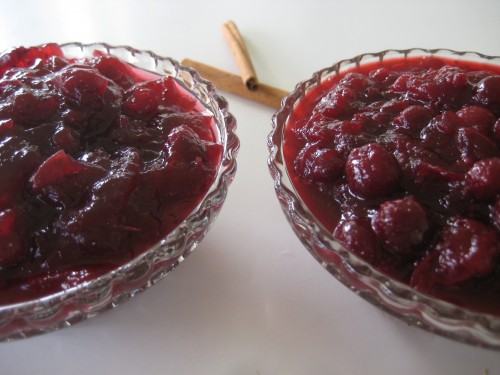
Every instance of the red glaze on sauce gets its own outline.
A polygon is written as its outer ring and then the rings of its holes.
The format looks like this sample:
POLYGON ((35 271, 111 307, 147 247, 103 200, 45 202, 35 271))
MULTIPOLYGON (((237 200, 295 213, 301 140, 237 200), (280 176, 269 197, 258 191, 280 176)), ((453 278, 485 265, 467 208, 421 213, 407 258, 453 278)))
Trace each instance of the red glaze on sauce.
POLYGON ((382 271, 424 292, 469 308, 500 315, 500 148, 500 67, 433 57, 421 58, 395 59, 363 65, 330 78, 309 92, 294 110, 287 124, 284 140, 285 164, 298 194, 318 220, 346 247, 382 271))
POLYGON ((174 78, 157 76, 133 67, 112 56, 97 54, 92 58, 77 61, 66 59, 59 46, 51 44, 43 47, 19 48, 6 52, 0 58, 0 303, 11 303, 34 298, 65 289, 91 279, 132 259, 162 238, 184 220, 199 203, 213 182, 223 155, 214 121, 201 103, 174 78))

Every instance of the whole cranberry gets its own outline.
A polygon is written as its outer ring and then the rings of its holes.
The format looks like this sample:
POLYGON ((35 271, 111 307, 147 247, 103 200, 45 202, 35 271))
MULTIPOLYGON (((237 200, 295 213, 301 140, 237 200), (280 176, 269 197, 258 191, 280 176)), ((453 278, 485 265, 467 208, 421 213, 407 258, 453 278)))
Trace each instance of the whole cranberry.
POLYGON ((368 75, 372 80, 381 85, 391 85, 397 79, 397 75, 393 72, 385 68, 381 68, 374 70, 370 71, 368 75))
POLYGON ((467 91, 468 85, 467 76, 463 70, 457 67, 444 66, 439 69, 427 72, 421 75, 414 75, 408 80, 407 85, 408 95, 413 99, 429 102, 435 107, 444 109, 455 107, 460 101, 467 91))
POLYGON ((398 76, 396 80, 392 83, 391 90, 396 93, 403 93, 407 91, 408 85, 408 81, 410 80, 411 76, 408 74, 403 74, 399 76, 398 76))
POLYGON ((429 123, 428 125, 424 127, 420 134, 423 146, 437 153, 447 161, 455 160, 460 154, 456 144, 455 138, 460 122, 460 120, 454 112, 450 111, 445 111, 443 114, 435 116, 429 123))
POLYGON ((500 249, 499 244, 499 237, 495 230, 475 220, 461 217, 454 217, 442 231, 438 241, 433 250, 417 267, 413 273, 411 284, 418 289, 424 291, 429 291, 435 286, 443 286, 450 287, 459 285, 471 279, 486 276, 492 272, 496 264, 500 249))
POLYGON ((463 128, 458 130, 456 143, 461 154, 463 164, 467 165, 482 159, 494 157, 499 154, 496 145, 491 139, 472 128, 463 128))
POLYGON ((412 195, 401 199, 384 202, 372 218, 372 227, 384 246, 392 253, 404 255, 418 250, 418 246, 423 243, 430 226, 426 211, 412 195))
POLYGON ((295 168, 298 174, 304 178, 317 182, 332 182, 338 179, 343 174, 345 162, 339 156, 338 152, 332 149, 319 147, 315 145, 303 149, 295 161, 295 168))
POLYGON ((97 110, 108 104, 114 105, 121 100, 122 90, 117 84, 102 75, 96 70, 89 69, 88 67, 80 67, 76 65, 70 65, 56 73, 54 77, 54 81, 56 88, 60 91, 63 96, 82 109, 97 110))
POLYGON ((346 220, 339 223, 334 232, 334 237, 344 246, 349 250, 361 258, 369 262, 375 261, 378 251, 378 243, 375 234, 371 229, 368 223, 365 223, 360 220, 346 220))
POLYGON ((353 193, 364 198, 371 198, 385 196, 390 194, 397 188, 400 178, 400 168, 394 156, 390 153, 381 144, 371 143, 352 150, 347 160, 345 168, 348 186, 353 193))
POLYGON ((369 84, 368 78, 364 74, 358 73, 348 73, 339 81, 338 86, 343 86, 348 88, 352 90, 356 93, 362 92, 369 84))
POLYGON ((476 88, 476 93, 474 99, 480 104, 487 106, 500 104, 500 75, 495 75, 493 76, 489 76, 481 80, 478 84, 476 88))
POLYGON ((496 195, 500 193, 500 158, 493 158, 489 159, 486 159, 476 162, 467 173, 465 179, 467 190, 471 192, 474 197, 479 200, 488 200, 493 199, 496 195))
POLYGON ((352 110, 351 103, 356 99, 356 93, 351 89, 347 87, 341 86, 337 86, 336 89, 323 98, 321 100, 318 106, 318 108, 326 117, 330 118, 334 118, 338 116, 344 115, 348 113, 352 110))
POLYGON ((457 115, 460 119, 461 126, 470 127, 476 130, 485 136, 489 136, 491 130, 495 122, 495 118, 493 114, 488 110, 482 107, 478 106, 466 106, 456 112, 457 115))
POLYGON ((428 108, 418 105, 412 105, 401 112, 399 116, 394 119, 393 123, 396 127, 401 128, 416 133, 421 131, 429 122, 432 118, 432 112, 428 108))

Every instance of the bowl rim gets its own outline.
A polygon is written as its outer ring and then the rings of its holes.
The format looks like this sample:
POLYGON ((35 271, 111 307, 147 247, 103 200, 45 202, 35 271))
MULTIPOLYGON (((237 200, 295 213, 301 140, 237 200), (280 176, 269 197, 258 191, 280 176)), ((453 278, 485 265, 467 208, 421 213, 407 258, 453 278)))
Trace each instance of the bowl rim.
POLYGON ((500 350, 500 317, 490 314, 480 313, 464 308, 417 291, 407 285, 390 277, 379 271, 367 262, 351 253, 338 243, 319 221, 311 213, 296 191, 288 175, 283 152, 283 135, 289 117, 295 106, 312 88, 316 87, 330 77, 369 62, 395 57, 403 58, 417 56, 438 56, 467 61, 479 61, 500 66, 500 56, 492 56, 470 51, 456 51, 449 49, 436 49, 412 48, 410 49, 390 49, 372 53, 364 53, 351 58, 341 60, 330 66, 314 72, 311 77, 298 83, 293 91, 282 100, 281 107, 272 117, 272 129, 267 138, 269 152, 268 167, 274 182, 275 191, 284 213, 293 230, 301 242, 316 260, 341 283, 372 304, 409 324, 457 341, 489 349, 500 350))
POLYGON ((148 249, 132 259, 95 278, 61 291, 38 298, 9 304, 0 305, 0 341, 10 341, 60 329, 95 316, 118 305, 154 285, 191 254, 213 224, 225 200, 229 186, 234 178, 237 169, 236 160, 240 142, 235 132, 237 125, 235 117, 230 113, 228 103, 211 82, 201 77, 195 69, 181 65, 178 61, 170 57, 163 57, 149 50, 141 50, 125 45, 113 45, 100 42, 90 43, 69 42, 65 43, 46 43, 34 47, 41 47, 51 44, 56 44, 64 51, 70 49, 79 51, 87 57, 92 57, 86 54, 91 51, 99 51, 120 57, 126 56, 132 59, 140 57, 146 59, 156 70, 139 66, 137 67, 167 76, 171 76, 195 97, 213 115, 219 134, 219 142, 223 147, 223 153, 217 173, 210 187, 198 204, 184 220, 173 230, 148 249))

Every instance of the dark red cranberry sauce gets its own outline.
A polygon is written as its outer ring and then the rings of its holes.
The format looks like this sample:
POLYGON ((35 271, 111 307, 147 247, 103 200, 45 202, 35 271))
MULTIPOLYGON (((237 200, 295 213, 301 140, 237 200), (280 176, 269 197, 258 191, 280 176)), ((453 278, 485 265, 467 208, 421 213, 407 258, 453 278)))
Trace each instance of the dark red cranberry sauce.
POLYGON ((287 170, 300 197, 323 225, 347 248, 379 269, 421 291, 470 308, 500 315, 500 119, 500 67, 433 57, 419 57, 370 63, 329 78, 319 86, 311 90, 295 109, 287 123, 284 140, 284 151, 287 170))
POLYGON ((198 204, 213 182, 221 160, 222 150, 213 118, 202 104, 174 78, 157 76, 135 68, 112 56, 100 54, 85 60, 68 60, 58 46, 52 44, 41 47, 12 49, 0 57, 0 303, 7 303, 34 298, 75 285, 103 273, 131 259, 155 243, 181 223, 198 204))

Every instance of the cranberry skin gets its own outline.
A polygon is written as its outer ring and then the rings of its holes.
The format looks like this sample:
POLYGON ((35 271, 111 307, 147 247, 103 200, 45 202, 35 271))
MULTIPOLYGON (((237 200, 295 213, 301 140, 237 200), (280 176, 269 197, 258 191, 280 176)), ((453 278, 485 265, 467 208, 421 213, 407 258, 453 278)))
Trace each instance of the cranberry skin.
POLYGON ((8 209, 0 212, 0 268, 9 267, 14 265, 22 259, 25 255, 25 250, 23 242, 20 236, 15 230, 17 219, 16 212, 12 209, 8 209))
POLYGON ((491 221, 498 231, 500 231, 500 196, 497 196, 494 203, 491 207, 491 212, 490 217, 491 215, 491 221))
POLYGON ((468 106, 463 108, 456 112, 457 115, 460 119, 460 125, 466 127, 470 127, 474 129, 484 135, 488 137, 495 121, 495 118, 493 114, 485 108, 478 106, 468 106))
POLYGON ((91 69, 87 67, 80 67, 75 65, 71 65, 56 73, 54 80, 55 85, 64 97, 68 99, 79 108, 87 110, 98 110, 107 105, 114 105, 121 99, 122 93, 122 89, 112 81, 102 75, 96 70, 91 69))
POLYGON ((318 106, 318 109, 322 114, 328 118, 334 118, 351 113, 352 109, 351 104, 356 98, 356 92, 348 87, 341 86, 337 86, 335 89, 323 98, 321 100, 318 106))
POLYGON ((47 59, 47 60, 43 61, 43 67, 48 70, 52 72, 56 72, 59 71, 68 65, 69 65, 69 61, 62 57, 56 56, 52 56, 47 59))
POLYGON ((396 254, 405 255, 421 249, 418 248, 424 241, 430 226, 426 211, 413 196, 409 196, 402 199, 389 201, 384 202, 372 218, 372 226, 376 234, 388 251, 396 254))
POLYGON ((349 153, 355 148, 365 145, 369 142, 367 135, 363 133, 363 127, 361 124, 354 121, 343 121, 335 126, 335 133, 333 137, 333 142, 336 151, 338 151, 341 156, 344 160, 348 158, 349 153))
POLYGON ((113 56, 108 56, 104 55, 106 56, 101 56, 94 61, 94 65, 101 74, 106 77, 113 81, 117 84, 124 89, 128 89, 136 83, 133 77, 133 72, 130 66, 113 56))
POLYGON ((165 169, 166 173, 163 179, 162 185, 163 193, 170 195, 184 195, 197 194, 208 188, 216 172, 218 161, 223 150, 220 145, 201 140, 195 132, 186 125, 177 126, 169 135, 165 147, 166 154, 168 155, 167 164, 165 169))
POLYGON ((29 126, 35 126, 44 121, 48 120, 58 109, 60 102, 59 96, 46 94, 32 90, 22 89, 16 92, 13 96, 12 108, 12 112, 14 120, 29 126))
POLYGON ((162 138, 165 137, 162 130, 147 126, 146 122, 142 120, 129 117, 125 115, 122 115, 114 120, 107 135, 108 138, 113 141, 125 145, 148 145, 149 152, 155 150, 160 151, 163 147, 162 138), (158 150, 157 145, 161 145, 158 150))
POLYGON ((451 161, 455 160, 459 155, 459 151, 456 144, 455 138, 460 122, 460 120, 454 112, 450 111, 446 111, 442 114, 434 117, 426 127, 421 132, 420 136, 423 146, 434 151, 446 160, 451 161))
POLYGON ((16 233, 11 233, 11 234, 0 237, 0 248, 2 249, 0 253, 0 267, 9 267, 13 266, 23 259, 25 255, 25 248, 22 240, 20 236, 16 233))
POLYGON ((17 216, 15 210, 11 209, 5 209, 7 210, 0 211, 0 236, 4 236, 10 234, 15 230, 15 226, 17 218, 17 216))
POLYGON ((379 249, 377 238, 371 229, 369 224, 365 223, 360 220, 349 220, 345 221, 342 221, 336 228, 334 232, 334 237, 344 246, 350 251, 366 261, 371 263, 376 260, 379 249))
POLYGON ((395 80, 390 88, 393 92, 398 93, 405 93, 408 89, 408 83, 411 77, 409 74, 403 74, 399 76, 395 80))
POLYGON ((500 75, 496 75, 494 76, 490 76, 483 79, 479 82, 476 89, 476 93, 474 99, 480 104, 487 106, 491 106, 500 105, 500 75))
POLYGON ((462 161, 459 163, 466 165, 486 158, 490 158, 498 155, 498 151, 494 142, 489 138, 472 128, 461 128, 457 134, 457 146, 461 153, 462 161))
POLYGON ((347 160, 345 170, 348 185, 351 191, 357 195, 364 198, 372 198, 386 196, 390 194, 397 188, 400 178, 400 168, 394 156, 390 153, 381 144, 372 143, 355 149, 351 151, 347 160))
POLYGON ((116 159, 110 161, 110 167, 107 174, 93 183, 88 191, 89 198, 80 205, 64 210, 54 222, 54 231, 59 237, 59 243, 56 249, 59 253, 55 262, 61 261, 65 264, 82 264, 91 263, 97 259, 101 262, 126 258, 129 254, 124 250, 130 229, 122 225, 122 213, 125 207, 137 185, 138 178, 141 167, 141 159, 138 151, 130 148, 120 151, 116 159))
POLYGON ((383 104, 380 110, 383 113, 387 113, 396 115, 408 108, 410 106, 409 102, 405 100, 393 99, 383 104))
POLYGON ((77 151, 81 146, 80 141, 80 136, 76 130, 67 126, 66 127, 63 123, 59 123, 52 137, 52 141, 58 148, 63 150, 69 153, 77 151))
POLYGON ((10 119, 6 120, 0 120, 0 136, 3 140, 9 136, 14 135, 14 130, 15 132, 14 126, 15 126, 14 122, 10 119))
POLYGON ((138 118, 146 118, 146 119, 155 114, 159 104, 159 100, 156 92, 148 88, 138 86, 127 92, 123 105, 124 112, 128 115, 138 118))
MULTIPOLYGON (((45 202, 61 208, 65 207, 74 200, 69 193, 72 190, 64 187, 69 181, 73 181, 83 170, 84 166, 61 150, 44 161, 30 179, 30 184, 32 192, 40 199, 45 202)), ((78 187, 83 191, 82 187, 78 187)))
POLYGON ((338 86, 342 86, 350 89, 357 94, 361 93, 367 88, 369 84, 369 80, 365 75, 358 73, 348 73, 339 81, 338 86))
POLYGON ((27 142, 17 137, 9 137, 0 142, 0 175, 3 177, 0 180, 0 209, 5 208, 12 205, 12 202, 16 202, 16 198, 22 194, 24 186, 33 172, 41 162, 43 158, 38 147, 27 142))
POLYGON ((498 119, 495 123, 493 129, 494 134, 497 144, 500 144, 500 119, 498 119))
POLYGON ((496 195, 500 193, 500 158, 492 158, 479 161, 473 165, 471 169, 467 173, 465 179, 467 189, 471 192, 474 197, 479 200, 488 200, 493 199, 496 195))
POLYGON ((296 171, 300 176, 315 182, 333 182, 343 175, 345 162, 340 158, 338 152, 332 149, 318 147, 317 145, 311 145, 311 146, 304 148, 298 156, 294 164, 296 171))
POLYGON ((34 174, 31 179, 32 188, 36 191, 44 188, 48 188, 53 185, 57 184, 66 179, 79 174, 83 169, 85 167, 62 150, 56 153, 43 162, 34 174))
POLYGON ((195 112, 190 112, 186 113, 163 113, 151 120, 151 123, 165 134, 167 135, 175 128, 182 125, 188 125, 192 130, 196 132, 200 139, 207 141, 214 142, 215 140, 214 134, 212 130, 213 126, 213 118, 214 117, 195 112))
POLYGON ((157 95, 160 101, 160 105, 165 108, 169 109, 169 113, 182 111, 187 112, 195 110, 197 103, 196 99, 187 93, 185 89, 173 78, 169 76, 170 77, 163 77, 154 81, 148 81, 140 84, 140 86, 153 90, 157 95))
POLYGON ((471 279, 486 276, 492 272, 495 267, 499 252, 499 238, 495 230, 473 219, 454 217, 442 231, 439 240, 432 251, 417 267, 413 273, 411 283, 416 288, 425 292, 431 291, 433 287, 438 286, 452 287, 457 286, 471 279))
POLYGON ((458 67, 444 66, 438 70, 425 73, 420 76, 414 75, 407 80, 406 86, 409 96, 414 99, 429 102, 437 108, 450 109, 455 107, 461 103, 468 87, 468 82, 467 77, 464 71, 458 67))
POLYGON ((472 71, 466 73, 469 84, 476 86, 474 85, 476 85, 482 80, 487 77, 491 75, 491 73, 486 71, 472 71))
POLYGON ((458 116, 452 111, 446 111, 441 114, 437 116, 432 119, 432 123, 429 125, 439 130, 442 134, 450 136, 455 134, 460 124, 460 120, 458 116))
POLYGON ((395 118, 393 122, 396 127, 404 129, 409 131, 412 133, 417 133, 421 131, 429 122, 433 117, 432 113, 428 108, 421 106, 417 105, 413 105, 403 110, 399 116, 395 118))
POLYGON ((380 69, 373 70, 369 72, 368 76, 375 82, 379 85, 383 87, 386 86, 393 84, 396 79, 397 79, 397 75, 389 70, 385 68, 378 68, 380 69))

